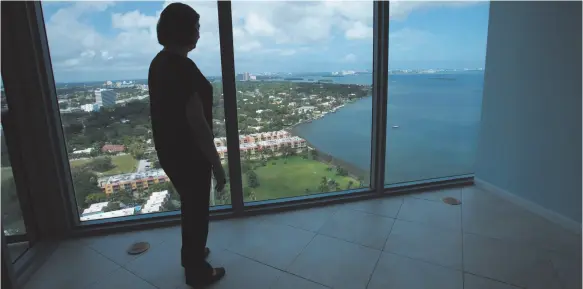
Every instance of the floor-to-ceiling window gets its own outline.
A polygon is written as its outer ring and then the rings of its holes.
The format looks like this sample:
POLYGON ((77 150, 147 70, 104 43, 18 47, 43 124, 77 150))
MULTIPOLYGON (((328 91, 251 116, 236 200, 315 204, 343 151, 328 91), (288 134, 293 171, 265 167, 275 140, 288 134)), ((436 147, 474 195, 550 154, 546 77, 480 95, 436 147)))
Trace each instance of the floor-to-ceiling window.
POLYGON ((11 166, 5 141, 5 137, 2 128, 0 127, 1 155, 2 170, 1 173, 1 187, 2 222, 4 226, 4 231, 6 235, 14 235, 25 234, 26 230, 19 201, 17 194, 16 185, 13 174, 12 166, 11 166))
MULTIPOLYGON (((1 146, 0 150, 1 170, 0 174, 1 178, 1 182, 0 187, 1 191, 2 219, 2 223, 4 227, 4 233, 9 236, 14 235, 25 234, 26 230, 18 197, 16 187, 16 183, 14 179, 13 172, 8 152, 8 148, 5 139, 5 132, 0 124, 0 138, 1 146)), ((2 96, 0 101, 3 111, 8 109, 4 90, 2 87, 1 92, 2 96)))
MULTIPOLYGON (((58 100, 79 217, 82 221, 176 210, 180 207, 179 196, 172 186, 169 179, 160 167, 152 138, 147 77, 149 63, 162 47, 157 43, 156 28, 159 14, 168 3, 162 2, 46 2, 42 5, 58 100)), ((201 14, 199 46, 189 55, 212 83, 214 88, 213 126, 215 135, 220 138, 225 136, 224 116, 222 103, 221 66, 218 40, 217 3, 210 1, 189 2, 201 14)), ((211 206, 227 204, 231 201, 227 190, 221 193, 211 192, 211 206)))
MULTIPOLYGON (((240 200, 248 203, 339 192, 383 191, 382 183, 387 185, 471 174, 478 129, 486 38, 488 2, 393 2, 390 9, 388 78, 375 79, 373 47, 377 57, 385 52, 373 38, 374 20, 386 24, 389 20, 382 17, 374 18, 376 3, 368 1, 276 1, 268 2, 234 1, 226 6, 213 1, 187 2, 201 15, 199 44, 190 56, 214 86, 213 117, 214 142, 227 173, 237 173, 224 192, 211 191, 210 206, 229 205, 232 199, 234 211, 243 210, 240 200), (378 125, 386 114, 372 103, 384 99, 374 90, 385 83, 388 88, 387 129, 378 125), (229 9, 233 27, 219 31, 218 15, 229 9), (234 93, 230 81, 226 82, 224 96, 222 73, 235 74, 234 93), (224 61, 225 55, 234 56, 234 69, 224 61), (379 149, 378 139, 386 140, 386 153, 379 149), (233 43, 221 43, 225 34, 231 34, 233 43)), ((156 22, 167 2, 43 2, 42 6, 70 172, 78 215, 82 221, 175 210, 180 207, 179 197, 158 162, 151 134, 147 74, 149 63, 161 48, 156 39, 156 22)))
POLYGON ((236 91, 243 197, 245 202, 261 201, 364 188, 368 186, 370 177, 372 108, 371 104, 372 60, 372 36, 373 4, 367 1, 351 2, 314 2, 292 1, 254 2, 233 1, 232 6, 233 34, 236 80, 236 91))
MULTIPOLYGON (((6 135, 3 126, 4 122, 0 126, 0 160, 1 166, 0 177, 1 181, 0 185, 1 201, 2 226, 5 234, 9 240, 8 247, 10 256, 13 261, 17 259, 21 254, 25 252, 28 247, 28 243, 26 240, 26 228, 22 208, 20 203, 13 169, 10 158, 8 146, 6 140, 6 135)), ((2 116, 4 121, 9 108, 6 99, 6 95, 0 78, 1 94, 0 104, 2 109, 2 116)))
POLYGON ((472 173, 476 149, 480 118, 489 6, 488 2, 423 2, 414 1, 390 3, 388 96, 385 171, 385 184, 392 184, 463 175, 472 173))

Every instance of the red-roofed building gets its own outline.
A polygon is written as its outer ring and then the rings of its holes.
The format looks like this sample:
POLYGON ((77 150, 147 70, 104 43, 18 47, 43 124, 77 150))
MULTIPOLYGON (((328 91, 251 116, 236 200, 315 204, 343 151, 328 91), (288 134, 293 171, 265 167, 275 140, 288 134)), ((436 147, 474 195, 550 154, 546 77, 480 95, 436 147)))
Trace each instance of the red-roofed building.
POLYGON ((113 145, 107 144, 109 145, 104 145, 102 148, 102 152, 113 153, 122 152, 125 150, 125 146, 123 145, 113 145))

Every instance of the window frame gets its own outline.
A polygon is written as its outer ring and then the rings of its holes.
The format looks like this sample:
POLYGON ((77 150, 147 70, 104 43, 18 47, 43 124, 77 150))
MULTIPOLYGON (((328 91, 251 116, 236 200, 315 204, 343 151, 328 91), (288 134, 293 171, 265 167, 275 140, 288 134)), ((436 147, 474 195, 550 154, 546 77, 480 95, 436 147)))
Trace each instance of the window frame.
MULTIPOLYGON (((41 3, 37 2, 12 2, 19 7, 21 19, 11 19, 13 24, 22 25, 26 32, 7 50, 18 57, 7 64, 11 70, 10 82, 18 82, 15 77, 33 74, 33 78, 24 78, 33 85, 19 86, 24 96, 16 101, 15 109, 19 119, 25 119, 27 107, 34 103, 35 114, 31 115, 27 124, 21 124, 23 129, 32 133, 23 137, 23 163, 35 167, 31 175, 39 175, 40 181, 50 185, 48 189, 35 185, 31 189, 33 211, 37 214, 33 216, 35 225, 45 228, 39 234, 39 239, 63 238, 69 236, 83 236, 103 233, 180 224, 180 211, 174 211, 81 222, 78 215, 72 179, 57 99, 56 89, 41 3), (43 149, 36 149, 35 143, 47 144, 43 149), (43 165, 35 164, 35 157, 44 160, 43 165), (47 195, 43 198, 37 198, 42 193, 47 195), (61 213, 50 216, 56 211, 61 213)), ((233 40, 232 11, 230 1, 217 1, 225 117, 230 181, 231 205, 211 207, 211 219, 218 219, 282 211, 349 201, 382 197, 391 194, 404 194, 415 190, 439 188, 473 183, 473 175, 469 175, 385 186, 384 181, 385 161, 386 153, 388 81, 389 1, 373 1, 373 89, 370 184, 368 188, 272 200, 244 203, 243 195, 239 141, 233 40)))

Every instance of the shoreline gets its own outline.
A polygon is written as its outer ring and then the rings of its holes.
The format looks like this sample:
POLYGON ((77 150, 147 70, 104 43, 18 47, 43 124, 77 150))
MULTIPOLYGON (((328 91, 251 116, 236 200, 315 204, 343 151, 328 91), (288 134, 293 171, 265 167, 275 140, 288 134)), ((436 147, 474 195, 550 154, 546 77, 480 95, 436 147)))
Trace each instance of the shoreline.
MULTIPOLYGON (((339 158, 333 156, 319 149, 315 146, 307 139, 302 136, 298 131, 298 126, 309 123, 313 121, 321 119, 331 112, 327 112, 319 117, 309 120, 301 121, 284 129, 286 131, 292 135, 300 137, 305 140, 309 148, 317 151, 318 153, 317 161, 331 165, 335 167, 340 166, 348 171, 348 175, 358 180, 363 179, 363 183, 367 183, 370 177, 368 171, 360 168, 346 161, 339 158)), ((347 102, 331 110, 337 111, 343 108, 346 108, 348 105, 364 99, 371 96, 370 95, 365 97, 357 99, 353 101, 347 102)))
POLYGON ((339 166, 343 168, 348 172, 348 176, 353 178, 357 180, 361 180, 364 184, 368 183, 369 178, 369 174, 366 170, 356 167, 356 166, 322 151, 310 146, 310 147, 318 152, 318 156, 317 156, 316 160, 331 166, 335 167, 339 166))
POLYGON ((317 151, 317 156, 315 160, 328 165, 335 167, 339 166, 343 168, 348 172, 348 176, 358 180, 362 179, 365 184, 369 181, 369 173, 366 169, 362 169, 356 166, 341 159, 335 157, 329 154, 318 149, 314 146, 307 140, 306 141, 308 146, 308 150, 313 150, 317 151))
POLYGON ((346 106, 356 102, 372 96, 369 96, 371 95, 356 99, 353 101, 348 101, 338 106, 333 108, 328 111, 324 112, 319 116, 311 119, 301 121, 295 124, 293 124, 283 129, 283 130, 287 131, 291 134, 293 134, 292 130, 295 130, 297 126, 311 122, 317 120, 324 118, 327 114, 331 113, 335 113, 341 109, 346 107, 346 106))

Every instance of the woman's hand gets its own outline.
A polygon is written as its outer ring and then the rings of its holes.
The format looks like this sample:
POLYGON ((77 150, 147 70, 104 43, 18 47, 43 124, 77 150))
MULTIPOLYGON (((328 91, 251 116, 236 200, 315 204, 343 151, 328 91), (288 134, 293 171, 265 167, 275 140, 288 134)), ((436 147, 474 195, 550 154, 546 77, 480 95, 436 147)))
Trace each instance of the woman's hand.
POLYGON ((216 186, 215 188, 216 192, 222 192, 226 184, 226 177, 225 172, 222 165, 214 165, 213 168, 213 174, 216 180, 216 186))

